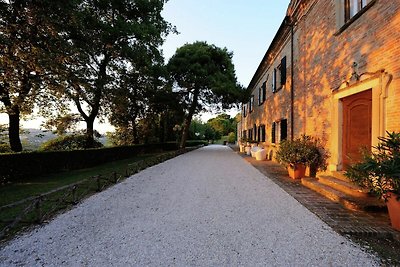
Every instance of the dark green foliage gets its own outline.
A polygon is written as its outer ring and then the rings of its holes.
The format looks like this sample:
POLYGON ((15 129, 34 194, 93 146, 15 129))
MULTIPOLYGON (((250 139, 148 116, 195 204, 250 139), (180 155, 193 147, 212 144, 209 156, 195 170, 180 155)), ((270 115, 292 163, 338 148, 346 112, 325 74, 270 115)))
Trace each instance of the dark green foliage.
POLYGON ((300 163, 311 167, 311 172, 314 172, 310 175, 314 177, 317 170, 326 170, 327 166, 327 159, 329 156, 329 154, 323 147, 320 143, 320 140, 306 135, 302 135, 301 137, 293 140, 285 140, 281 142, 275 156, 277 161, 281 163, 285 166, 291 165, 292 166, 298 163, 300 163))
POLYGON ((219 48, 214 45, 210 45, 205 42, 196 42, 192 44, 187 44, 177 49, 176 53, 169 61, 167 67, 177 93, 180 97, 181 104, 186 112, 183 127, 181 142, 181 147, 184 147, 188 134, 193 115, 206 108, 213 107, 226 108, 235 103, 239 103, 243 98, 244 89, 237 83, 234 67, 232 60, 232 54, 225 48, 219 48))
POLYGON ((13 152, 8 144, 2 143, 0 143, 0 153, 11 153, 13 152))
MULTIPOLYGON (((47 174, 63 170, 70 170, 91 167, 103 163, 115 160, 123 159, 138 155, 145 153, 152 153, 164 151, 171 151, 177 149, 176 143, 164 143, 160 144, 141 145, 104 148, 81 150, 61 151, 39 152, 8 154, 0 154, 0 181, 7 182, 13 182, 19 179, 29 179, 26 177, 35 177, 39 175, 47 174)), ((188 142, 190 146, 197 146, 205 143, 201 141, 188 142)))
MULTIPOLYGON (((63 85, 58 88, 60 93, 74 102, 82 118, 86 123, 86 134, 88 138, 88 142, 93 141, 93 123, 96 118, 106 116, 105 111, 107 107, 107 97, 119 102, 126 99, 130 99, 130 104, 135 107, 136 101, 140 100, 144 90, 149 88, 145 81, 150 84, 155 80, 150 80, 151 72, 147 70, 156 62, 162 62, 162 58, 158 49, 163 42, 164 38, 173 28, 162 18, 161 13, 165 0, 141 0, 137 1, 127 0, 112 0, 99 1, 89 0, 87 1, 79 1, 72 6, 72 10, 66 16, 70 18, 64 27, 63 43, 65 62, 60 68, 59 77, 63 85), (110 96, 115 92, 116 99, 110 96)), ((128 108, 129 104, 122 107, 128 108)))
POLYGON ((298 164, 299 163, 306 164, 307 162, 307 155, 308 157, 307 148, 307 141, 305 137, 301 137, 303 138, 299 138, 292 140, 285 140, 281 142, 275 156, 277 161, 285 166, 298 164))
POLYGON ((234 132, 230 132, 228 135, 228 143, 230 143, 234 144, 236 140, 236 136, 234 132))
POLYGON ((215 131, 209 124, 206 124, 205 132, 204 136, 205 134, 205 140, 212 140, 210 141, 219 140, 221 138, 221 134, 220 133, 215 131))
POLYGON ((81 149, 94 148, 99 148, 103 146, 99 141, 95 140, 94 141, 93 146, 88 146, 88 143, 86 135, 64 135, 48 141, 42 144, 39 150, 44 151, 50 151, 71 150, 81 149))
POLYGON ((48 4, 53 1, 31 1, 33 0, 22 1, 10 0, 0 2, 1 19, 0 24, 0 112, 7 113, 9 118, 8 133, 10 146, 12 150, 17 152, 22 151, 22 146, 19 135, 20 120, 20 116, 31 112, 35 104, 38 97, 42 91, 44 81, 48 79, 48 66, 52 64, 52 59, 51 46, 57 44, 54 40, 56 35, 51 21, 53 17, 49 14, 48 4))
POLYGON ((387 132, 387 137, 379 137, 380 143, 375 147, 373 147, 373 152, 364 152, 362 162, 351 165, 346 172, 346 175, 355 183, 362 187, 370 189, 372 193, 376 194, 377 196, 386 198, 386 193, 391 192, 400 195, 400 132, 387 132))
POLYGON ((209 124, 215 131, 219 133, 220 136, 226 136, 231 132, 236 132, 237 122, 235 118, 231 118, 228 114, 221 114, 216 117, 208 120, 207 124, 209 124))

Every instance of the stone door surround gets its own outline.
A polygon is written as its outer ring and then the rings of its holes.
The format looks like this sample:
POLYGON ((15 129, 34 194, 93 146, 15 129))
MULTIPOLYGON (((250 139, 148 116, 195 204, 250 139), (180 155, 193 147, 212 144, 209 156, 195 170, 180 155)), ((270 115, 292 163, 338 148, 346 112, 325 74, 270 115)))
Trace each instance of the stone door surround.
POLYGON ((372 146, 376 146, 378 143, 378 136, 385 136, 386 124, 386 113, 385 104, 388 93, 388 88, 392 80, 392 75, 384 71, 386 70, 381 70, 371 73, 365 73, 360 75, 359 79, 353 82, 349 81, 344 82, 340 87, 332 92, 332 132, 331 146, 330 148, 331 156, 330 163, 328 167, 330 171, 339 171, 343 170, 342 156, 343 124, 343 114, 342 99, 357 93, 372 89, 372 130, 371 134, 372 140, 372 146))

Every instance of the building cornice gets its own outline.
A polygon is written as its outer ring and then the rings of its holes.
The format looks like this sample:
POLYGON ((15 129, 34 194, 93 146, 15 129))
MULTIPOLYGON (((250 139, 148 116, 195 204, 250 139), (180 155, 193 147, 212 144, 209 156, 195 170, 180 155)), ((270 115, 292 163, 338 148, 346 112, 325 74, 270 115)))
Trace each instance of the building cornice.
POLYGON ((259 65, 247 89, 252 90, 255 86, 265 70, 266 69, 267 69, 274 58, 274 53, 284 42, 287 36, 290 32, 290 19, 287 15, 283 20, 278 30, 269 47, 259 65))

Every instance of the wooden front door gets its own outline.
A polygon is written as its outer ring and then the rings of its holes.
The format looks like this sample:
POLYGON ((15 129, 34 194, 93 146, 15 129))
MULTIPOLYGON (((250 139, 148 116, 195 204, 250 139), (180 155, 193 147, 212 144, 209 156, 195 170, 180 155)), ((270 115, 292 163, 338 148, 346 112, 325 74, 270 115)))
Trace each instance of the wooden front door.
POLYGON ((365 149, 370 150, 371 148, 372 103, 372 90, 368 90, 363 92, 352 95, 343 99, 343 149, 342 160, 344 170, 350 164, 357 162, 361 160, 361 149, 365 149))

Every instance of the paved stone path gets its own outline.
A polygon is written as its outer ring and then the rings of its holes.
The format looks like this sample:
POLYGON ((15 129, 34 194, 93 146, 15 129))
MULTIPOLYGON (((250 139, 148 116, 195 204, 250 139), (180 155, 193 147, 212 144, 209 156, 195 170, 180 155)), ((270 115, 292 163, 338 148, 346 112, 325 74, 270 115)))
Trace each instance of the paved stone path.
POLYGON ((0 249, 0 266, 371 266, 378 265, 375 258, 335 232, 323 222, 229 148, 221 146, 209 146, 180 156, 145 170, 117 185, 88 199, 71 211, 59 216, 47 225, 10 242, 7 246, 0 249))

